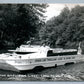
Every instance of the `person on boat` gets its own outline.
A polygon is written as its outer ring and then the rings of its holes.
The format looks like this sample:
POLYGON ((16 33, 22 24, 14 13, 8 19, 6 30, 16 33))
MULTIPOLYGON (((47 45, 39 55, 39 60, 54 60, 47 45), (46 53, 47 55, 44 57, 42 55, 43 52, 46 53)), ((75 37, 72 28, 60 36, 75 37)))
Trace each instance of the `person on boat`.
POLYGON ((44 42, 42 46, 45 47, 46 46, 44 42))
POLYGON ((27 41, 27 44, 30 45, 31 45, 31 41, 27 41))
POLYGON ((77 54, 80 55, 82 54, 81 43, 80 41, 79 43, 78 50, 77 54))

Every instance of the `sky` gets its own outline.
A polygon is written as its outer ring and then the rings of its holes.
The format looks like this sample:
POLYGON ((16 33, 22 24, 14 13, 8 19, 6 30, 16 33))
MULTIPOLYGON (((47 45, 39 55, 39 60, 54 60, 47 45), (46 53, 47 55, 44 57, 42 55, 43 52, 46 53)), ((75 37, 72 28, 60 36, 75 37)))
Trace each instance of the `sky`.
POLYGON ((67 6, 68 8, 69 6, 69 9, 73 8, 77 5, 84 6, 84 4, 49 4, 49 8, 48 6, 46 10, 47 12, 43 15, 47 16, 46 19, 46 21, 55 16, 58 16, 61 12, 63 8, 67 6))

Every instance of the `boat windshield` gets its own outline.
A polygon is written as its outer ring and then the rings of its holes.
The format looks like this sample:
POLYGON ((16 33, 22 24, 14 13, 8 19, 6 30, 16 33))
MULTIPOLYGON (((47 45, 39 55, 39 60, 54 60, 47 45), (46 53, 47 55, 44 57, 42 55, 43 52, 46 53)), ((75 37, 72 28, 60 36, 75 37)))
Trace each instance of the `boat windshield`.
POLYGON ((35 53, 37 52, 14 52, 17 54, 30 54, 35 53))

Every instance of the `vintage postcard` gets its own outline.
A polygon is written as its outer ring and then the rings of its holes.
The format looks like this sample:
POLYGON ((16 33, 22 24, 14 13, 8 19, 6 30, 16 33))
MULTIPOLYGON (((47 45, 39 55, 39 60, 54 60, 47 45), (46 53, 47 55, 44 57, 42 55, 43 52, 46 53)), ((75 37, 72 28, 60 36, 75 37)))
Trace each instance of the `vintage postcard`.
POLYGON ((56 82, 62 82, 66 81, 75 82, 79 81, 83 83, 84 79, 84 3, 45 3, 47 2, 41 3, 17 3, 19 2, 13 3, 7 3, 2 2, 4 3, 0 3, 0 81, 20 81, 18 82, 25 81, 29 82, 33 81, 35 82, 37 81, 42 82, 46 82, 50 81, 55 83, 56 82))

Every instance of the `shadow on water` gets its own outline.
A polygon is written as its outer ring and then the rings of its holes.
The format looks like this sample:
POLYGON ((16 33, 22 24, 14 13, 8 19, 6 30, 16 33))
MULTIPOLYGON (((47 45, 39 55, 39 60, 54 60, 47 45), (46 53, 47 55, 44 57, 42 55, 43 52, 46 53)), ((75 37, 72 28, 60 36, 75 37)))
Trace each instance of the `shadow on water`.
POLYGON ((35 67, 35 68, 31 70, 26 70, 18 72, 21 74, 25 74, 32 73, 37 74, 42 71, 46 69, 47 68, 41 67, 35 67))
POLYGON ((6 70, 0 69, 0 74, 17 74, 19 73, 14 71, 8 70, 6 70))
POLYGON ((65 66, 68 66, 74 64, 74 62, 69 62, 71 63, 66 63, 65 66))

